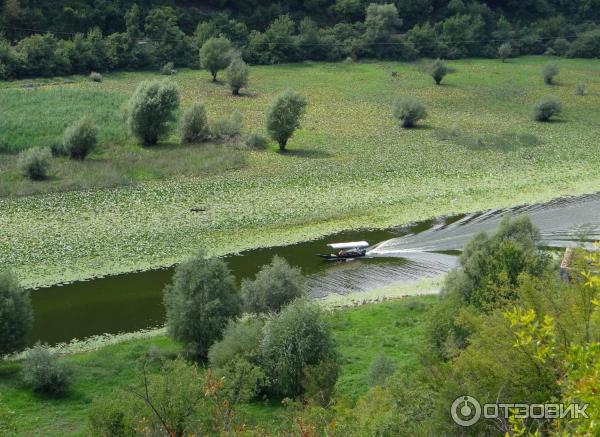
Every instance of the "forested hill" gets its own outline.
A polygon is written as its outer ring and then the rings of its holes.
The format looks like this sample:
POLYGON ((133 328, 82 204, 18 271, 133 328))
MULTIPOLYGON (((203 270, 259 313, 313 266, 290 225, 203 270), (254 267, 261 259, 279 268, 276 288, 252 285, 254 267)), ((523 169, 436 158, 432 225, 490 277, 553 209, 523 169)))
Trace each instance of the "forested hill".
POLYGON ((375 0, 215 0, 201 1, 133 0, 2 0, 0 20, 0 79, 30 76, 43 76, 125 68, 158 68, 169 62, 182 66, 198 66, 198 49, 208 38, 222 36, 228 38, 249 63, 262 64, 311 60, 335 61, 349 58, 379 58, 407 60, 423 57, 459 58, 469 56, 497 57, 499 47, 506 42, 512 55, 549 53, 561 56, 600 57, 600 0, 504 0, 488 1, 466 0, 391 0, 372 2, 375 0))

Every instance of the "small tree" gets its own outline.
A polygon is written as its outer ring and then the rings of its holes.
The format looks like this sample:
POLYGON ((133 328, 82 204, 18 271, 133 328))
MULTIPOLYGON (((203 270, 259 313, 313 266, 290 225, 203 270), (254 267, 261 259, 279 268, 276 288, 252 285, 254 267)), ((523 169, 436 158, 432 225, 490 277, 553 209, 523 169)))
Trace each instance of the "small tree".
POLYGON ((208 124, 206 110, 204 104, 196 102, 185 111, 180 122, 179 130, 180 130, 181 143, 192 143, 204 141, 208 136, 208 124))
POLYGON ((166 310, 166 324, 169 335, 176 340, 182 342, 190 355, 199 360, 205 360, 210 346, 222 336, 223 331, 231 319, 238 316, 241 312, 241 300, 237 290, 234 277, 223 260, 216 258, 206 258, 205 253, 201 251, 177 267, 171 284, 164 289, 164 303, 166 310))
POLYGON ((213 82, 217 82, 217 76, 218 72, 225 69, 229 65, 231 58, 231 43, 227 38, 223 37, 216 38, 214 37, 207 40, 200 49, 200 60, 202 68, 206 69, 211 73, 213 82))
POLYGON ((443 79, 450 71, 446 64, 441 60, 437 59, 430 65, 429 72, 431 76, 434 80, 437 85, 440 85, 443 79))
POLYGON ((229 66, 226 71, 226 75, 227 81, 229 85, 233 95, 239 95, 239 90, 247 86, 248 82, 249 72, 249 68, 240 55, 234 56, 229 66))
POLYGON ((559 100, 554 96, 545 96, 538 100, 534 106, 534 119, 538 121, 545 122, 549 121, 554 116, 558 115, 562 110, 562 106, 559 100))
POLYGON ((284 151, 287 143, 293 134, 296 128, 300 127, 300 120, 305 111, 307 104, 306 99, 292 90, 289 90, 275 97, 267 112, 267 130, 271 136, 279 145, 280 150, 284 151))
POLYGON ((498 49, 498 56, 504 63, 506 59, 511 57, 512 55, 512 45, 508 42, 504 42, 498 49))
POLYGON ((30 301, 29 292, 22 288, 14 274, 8 271, 0 272, 0 357, 6 354, 13 353, 25 345, 25 339, 32 329, 33 323, 33 314, 30 301))
POLYGON ((254 280, 244 279, 242 283, 242 294, 247 311, 256 313, 277 312, 294 300, 305 295, 304 279, 299 268, 290 266, 285 259, 275 256, 270 264, 263 266, 256 276, 254 280))
POLYGON ((326 322, 322 310, 317 304, 306 299, 300 299, 289 305, 281 311, 277 317, 267 322, 264 329, 264 336, 260 345, 261 366, 271 380, 271 391, 275 394, 282 397, 299 395, 303 389, 302 385, 305 369, 323 362, 337 363, 337 356, 335 344, 329 327, 326 322))
POLYGON ((70 386, 72 373, 65 363, 51 353, 47 346, 37 345, 29 351, 24 362, 22 372, 24 382, 34 390, 35 392, 48 395, 59 396, 65 395, 70 386))
POLYGON ((543 72, 543 76, 545 84, 549 85, 553 85, 555 77, 559 74, 559 69, 557 65, 552 63, 549 63, 544 66, 543 72))
POLYGON ((393 110, 394 117, 400 121, 402 127, 407 128, 413 127, 416 123, 418 121, 426 118, 427 114, 424 104, 414 97, 401 97, 394 103, 393 110))
POLYGON ((175 85, 169 82, 149 81, 141 82, 130 99, 128 105, 128 123, 131 133, 142 141, 145 146, 155 145, 160 137, 169 132, 170 124, 175 118, 175 111, 179 105, 179 94, 175 85))
POLYGON ((97 141, 97 130, 90 118, 84 117, 66 129, 63 136, 63 145, 65 152, 69 155, 71 159, 84 160, 87 155, 96 147, 97 141))
POLYGON ((51 161, 52 155, 49 148, 31 148, 20 153, 18 161, 18 166, 24 176, 34 181, 38 181, 47 179, 51 161))

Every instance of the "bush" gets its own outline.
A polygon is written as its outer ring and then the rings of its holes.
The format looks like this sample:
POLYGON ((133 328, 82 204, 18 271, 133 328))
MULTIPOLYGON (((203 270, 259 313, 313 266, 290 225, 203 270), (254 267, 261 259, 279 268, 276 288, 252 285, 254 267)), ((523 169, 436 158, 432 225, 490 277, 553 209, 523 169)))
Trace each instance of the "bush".
POLYGON ((543 73, 544 83, 548 85, 552 85, 554 82, 555 77, 559 74, 559 69, 557 65, 552 63, 548 64, 546 64, 543 69, 543 73))
POLYGON ((215 372, 215 376, 223 380, 223 394, 230 404, 245 403, 250 401, 256 397, 266 384, 266 376, 261 368, 243 358, 235 358, 227 363, 223 368, 219 369, 215 372))
POLYGON ((249 72, 249 68, 240 56, 234 56, 229 66, 226 71, 226 78, 233 95, 239 95, 239 90, 247 86, 248 82, 249 72))
POLYGON ((322 309, 317 304, 306 299, 300 299, 289 305, 281 311, 277 317, 267 322, 264 329, 264 336, 260 345, 260 354, 261 366, 270 379, 270 389, 275 395, 283 397, 291 397, 301 394, 303 389, 302 384, 305 369, 325 361, 337 362, 337 356, 335 344, 329 327, 325 321, 322 309))
POLYGON ((189 259, 178 266, 174 273, 172 283, 164 289, 164 303, 166 310, 166 324, 169 335, 174 339, 183 343, 188 354, 199 360, 205 360, 210 346, 216 341, 220 339, 225 328, 230 320, 238 316, 241 312, 241 300, 237 291, 234 277, 223 260, 216 258, 207 258, 204 252, 200 251, 189 259))
POLYGON ((206 110, 204 104, 196 102, 185 111, 181 119, 179 129, 180 131, 181 143, 194 143, 206 140, 208 136, 208 126, 206 110))
POLYGON ((334 361, 322 361, 315 365, 310 365, 305 367, 302 382, 301 382, 305 397, 315 402, 324 407, 328 405, 333 394, 339 371, 339 365, 334 361))
POLYGON ((276 96, 267 111, 267 130, 271 136, 279 145, 280 150, 284 151, 287 143, 295 131, 300 125, 300 120, 305 111, 307 104, 306 99, 292 90, 289 90, 277 96, 276 96))
POLYGON ((498 49, 498 56, 504 63, 506 59, 511 57, 512 55, 512 47, 510 43, 508 42, 504 42, 498 49))
POLYGON ((102 437, 131 437, 135 435, 137 426, 135 414, 132 414, 136 407, 132 407, 129 393, 113 393, 116 395, 107 399, 101 398, 93 402, 89 412, 89 425, 88 429, 90 435, 102 437))
POLYGON ((564 38, 558 38, 554 41, 553 46, 553 48, 556 54, 560 56, 565 56, 568 52, 570 48, 570 44, 569 41, 564 38))
POLYGON ((38 344, 28 352, 23 364, 22 373, 24 382, 33 389, 34 392, 48 395, 61 396, 67 393, 70 386, 72 373, 65 363, 50 352, 47 346, 38 344))
POLYGON ((7 437, 14 437, 18 436, 18 429, 16 423, 15 416, 15 412, 6 407, 1 397, 0 398, 0 435, 7 437))
POLYGON ((383 354, 378 354, 372 361, 368 369, 367 382, 370 387, 379 386, 383 386, 388 378, 395 373, 397 366, 395 361, 383 354))
POLYGON ((29 292, 20 286, 20 285, 15 275, 8 271, 0 272, 0 357, 15 352, 25 345, 25 341, 33 326, 33 314, 30 299, 29 292))
POLYGON ((174 67, 174 63, 172 62, 168 62, 162 66, 160 70, 160 72, 162 75, 166 75, 168 76, 173 75, 177 72, 176 71, 174 67))
POLYGON ((49 148, 31 148, 20 153, 18 162, 18 166, 23 175, 34 181, 38 181, 47 179, 50 167, 52 155, 49 148))
POLYGON ((450 72, 449 69, 445 63, 439 59, 437 59, 430 65, 429 69, 429 73, 434 80, 437 85, 440 85, 444 77, 450 72))
POLYGON ((208 357, 211 367, 216 368, 221 368, 231 361, 237 358, 243 358, 255 363, 257 359, 259 346, 262 338, 262 331, 265 323, 264 320, 257 318, 248 318, 248 319, 231 322, 224 331, 222 339, 211 346, 209 350, 208 357))
POLYGON ((88 78, 94 82, 102 82, 103 78, 102 74, 101 74, 97 72, 91 72, 88 78))
POLYGON ((268 144, 268 139, 263 135, 257 132, 253 132, 249 134, 244 138, 244 143, 247 147, 255 149, 265 149, 268 144))
POLYGON ((277 312, 294 300, 305 295, 304 279, 299 268, 290 266, 285 259, 275 256, 272 260, 271 264, 263 266, 256 276, 254 280, 246 279, 243 280, 241 289, 244 302, 247 311, 257 313, 277 312))
POLYGON ((575 92, 577 96, 582 96, 586 95, 587 91, 587 88, 585 84, 578 84, 577 83, 575 92))
POLYGON ((545 122, 549 121, 554 116, 558 115, 562 110, 562 106, 560 102, 557 97, 551 96, 545 96, 538 100, 534 106, 534 119, 538 121, 545 122))
POLYGON ((66 129, 63 136, 63 146, 66 153, 71 159, 84 160, 87 155, 96 147, 97 141, 97 130, 91 119, 85 117, 83 118, 66 129))
POLYGON ((419 120, 426 118, 427 114, 424 104, 415 98, 411 97, 401 97, 394 103, 393 112, 394 117, 400 121, 402 127, 407 128, 413 127, 419 120))
POLYGON ((210 122, 209 125, 210 134, 216 139, 226 140, 239 135, 242 125, 242 114, 236 110, 231 113, 229 117, 220 117, 210 122))
POLYGON ((169 132, 170 124, 175 118, 175 111, 179 105, 179 94, 177 88, 172 83, 155 81, 145 81, 140 83, 133 95, 128 102, 127 117, 128 125, 132 134, 142 141, 144 145, 148 146, 157 144, 159 138, 169 132))
POLYGON ((202 68, 206 69, 211 73, 213 82, 216 82, 218 72, 224 69, 229 65, 231 58, 231 43, 227 38, 223 37, 215 38, 214 37, 207 40, 202 46, 200 50, 200 60, 202 68))

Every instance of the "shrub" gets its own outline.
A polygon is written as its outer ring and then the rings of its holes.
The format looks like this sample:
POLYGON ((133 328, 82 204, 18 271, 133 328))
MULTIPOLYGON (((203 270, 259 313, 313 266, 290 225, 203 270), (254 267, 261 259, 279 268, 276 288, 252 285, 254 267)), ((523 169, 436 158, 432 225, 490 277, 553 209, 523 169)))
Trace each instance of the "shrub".
POLYGON ((19 435, 18 430, 15 419, 15 412, 6 407, 0 396, 0 435, 7 437, 11 437, 19 435))
POLYGON ((440 85, 444 77, 449 73, 449 69, 445 63, 441 59, 437 59, 430 65, 429 69, 429 73, 434 80, 437 85, 440 85))
POLYGON ((216 139, 226 140, 239 135, 242 125, 242 116, 239 111, 235 110, 228 116, 220 117, 210 122, 209 125, 210 134, 216 139))
POLYGON ((555 77, 559 74, 559 69, 557 65, 552 63, 551 63, 544 65, 543 72, 543 76, 545 84, 549 85, 553 85, 555 77))
POLYGON ((34 181, 38 181, 47 179, 50 167, 52 155, 49 148, 31 148, 20 153, 18 162, 18 166, 23 175, 34 181))
POLYGON ((577 84, 576 87, 575 93, 579 96, 584 96, 587 92, 587 88, 585 84, 577 84))
POLYGON ((247 311, 256 313, 277 312, 294 300, 305 295, 304 279, 299 268, 290 266, 285 259, 275 256, 270 264, 263 266, 256 276, 254 280, 246 279, 243 280, 241 289, 244 302, 247 311))
POLYGON ((248 82, 249 72, 249 68, 240 55, 234 56, 229 66, 226 71, 226 78, 233 95, 239 95, 239 90, 247 86, 248 82))
POLYGON ((87 155, 96 147, 97 141, 97 130, 91 119, 84 117, 66 129, 63 136, 63 145, 65 152, 69 155, 71 159, 84 160, 87 155))
POLYGON ((372 361, 368 370, 367 380, 369 387, 378 386, 383 386, 388 378, 395 373, 397 367, 396 362, 385 355, 380 353, 372 361))
POLYGON ((245 403, 250 401, 256 397, 256 396, 266 384, 266 376, 261 368, 243 358, 238 357, 228 362, 223 368, 219 369, 215 372, 215 376, 223 380, 223 394, 230 404, 245 403))
POLYGON ((12 353, 18 350, 25 345, 25 339, 32 329, 33 323, 33 314, 30 299, 29 292, 20 285, 15 275, 8 271, 0 272, 0 357, 6 354, 12 353))
POLYGON ((553 46, 553 48, 556 54, 560 56, 565 56, 568 52, 570 48, 570 44, 569 41, 564 38, 558 38, 554 41, 553 46))
POLYGON ((169 335, 174 339, 183 343, 188 354, 199 360, 205 360, 210 346, 216 341, 220 339, 227 323, 241 313, 241 300, 237 291, 234 277, 223 260, 216 258, 207 258, 204 252, 200 251, 177 267, 174 274, 172 283, 164 289, 164 303, 166 310, 166 324, 169 335))
POLYGON ((133 414, 134 406, 133 408, 129 393, 122 392, 117 392, 108 399, 104 398, 97 399, 93 402, 89 412, 88 430, 90 435, 102 437, 130 437, 136 435, 136 414, 133 414))
POLYGON ((94 82, 102 82, 103 78, 102 74, 101 74, 97 72, 91 72, 88 78, 94 82))
POLYGON ((247 147, 255 149, 265 149, 268 144, 268 139, 263 135, 257 132, 252 132, 244 138, 244 143, 247 147))
POLYGON ((169 132, 170 124, 175 119, 175 111, 179 105, 179 94, 177 88, 172 83, 155 81, 145 81, 140 83, 133 95, 128 102, 128 107, 127 111, 129 128, 133 135, 142 141, 144 145, 148 146, 156 144, 161 136, 169 132))
POLYGON ((228 362, 241 357, 252 362, 256 361, 258 354, 259 345, 262 338, 262 331, 265 323, 264 320, 257 318, 248 318, 248 319, 230 322, 224 332, 221 340, 213 344, 209 350, 208 357, 211 367, 216 368, 223 368, 228 362))
POLYGON ((508 42, 504 42, 498 49, 498 56, 504 63, 506 59, 511 57, 512 55, 512 47, 510 43, 508 42))
POLYGON ((197 102, 191 105, 184 113, 181 119, 179 129, 180 131, 181 143, 192 143, 204 141, 208 136, 208 126, 206 110, 204 104, 197 102))
POLYGON ((427 114, 424 104, 415 98, 411 97, 401 97, 394 103, 393 112, 394 117, 400 121, 402 127, 407 128, 413 127, 419 120, 426 118, 427 114))
POLYGON ((216 38, 214 37, 207 40, 202 46, 200 50, 200 60, 202 68, 206 69, 211 73, 213 82, 216 82, 218 72, 224 69, 229 65, 231 58, 231 43, 227 38, 223 37, 216 38))
POLYGON ((162 75, 166 75, 168 76, 173 75, 177 72, 176 71, 174 67, 174 63, 172 62, 168 62, 162 66, 160 70, 160 72, 162 75))
POLYGON ((558 115, 562 110, 562 106, 560 102, 557 97, 551 96, 545 96, 538 100, 534 106, 534 119, 538 121, 547 122, 554 116, 558 115))
POLYGON ((38 344, 28 352, 23 365, 22 372, 24 382, 34 390, 35 392, 48 395, 61 396, 67 393, 70 386, 72 373, 65 363, 50 352, 47 346, 38 344))
POLYGON ((267 111, 267 130, 271 136, 279 145, 280 150, 284 151, 287 143, 295 131, 300 125, 300 120, 305 111, 307 104, 306 99, 292 90, 289 90, 277 96, 276 96, 267 111))
POLYGON ((328 405, 333 394, 339 371, 339 365, 334 361, 331 360, 327 361, 322 361, 315 365, 310 365, 305 367, 303 373, 303 378, 301 382, 305 397, 315 402, 324 407, 328 405))
POLYGON ((300 299, 289 305, 281 311, 277 317, 267 322, 264 329, 264 336, 260 345, 260 352, 261 366, 270 379, 270 389, 276 396, 289 397, 299 395, 303 389, 302 384, 305 369, 310 366, 316 365, 324 361, 336 362, 337 355, 334 341, 329 327, 324 318, 322 310, 317 304, 306 299, 300 299))

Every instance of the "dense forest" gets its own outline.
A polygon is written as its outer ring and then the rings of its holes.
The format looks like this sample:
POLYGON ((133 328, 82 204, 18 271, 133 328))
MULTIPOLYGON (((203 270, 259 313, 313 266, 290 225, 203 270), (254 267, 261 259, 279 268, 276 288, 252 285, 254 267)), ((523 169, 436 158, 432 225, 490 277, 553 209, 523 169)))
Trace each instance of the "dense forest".
POLYGON ((373 3, 369 0, 293 0, 274 2, 230 0, 216 0, 203 2, 150 0, 137 3, 132 0, 109 1, 105 0, 3 0, 0 19, 0 78, 6 79, 31 76, 44 76, 128 68, 159 68, 172 61, 176 66, 198 66, 198 50, 210 37, 227 37, 249 63, 269 64, 307 60, 337 61, 346 59, 369 58, 411 60, 420 57, 437 57, 451 59, 473 56, 496 57, 501 44, 510 43, 510 55, 545 53, 573 57, 596 57, 600 55, 600 0, 528 0, 479 1, 399 0, 373 3))

